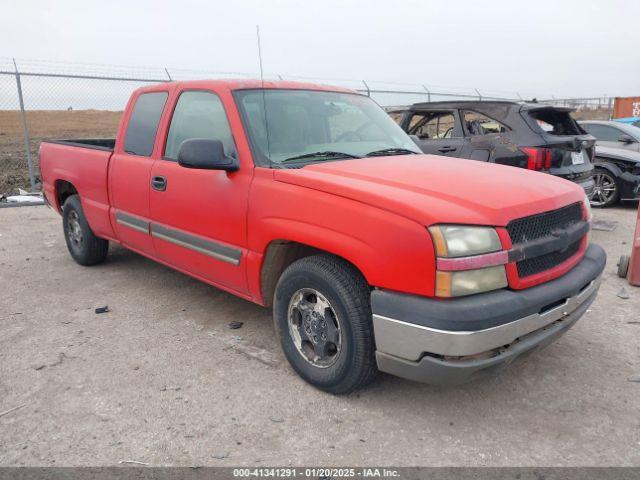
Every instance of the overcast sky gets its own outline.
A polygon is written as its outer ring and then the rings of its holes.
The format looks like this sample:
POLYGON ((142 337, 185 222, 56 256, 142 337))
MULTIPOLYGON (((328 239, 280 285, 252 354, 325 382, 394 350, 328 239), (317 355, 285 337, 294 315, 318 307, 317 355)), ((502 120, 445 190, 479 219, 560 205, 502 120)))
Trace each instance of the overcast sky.
POLYGON ((321 0, 317 1, 271 1, 117 0, 105 1, 83 0, 0 0, 4 4, 0 41, 0 56, 30 59, 146 66, 161 66, 222 71, 258 72, 255 24, 261 27, 264 69, 268 72, 331 79, 365 79, 424 84, 431 88, 474 88, 488 92, 544 97, 619 95, 640 95, 640 2, 635 0, 471 1, 458 0, 376 1, 321 0))

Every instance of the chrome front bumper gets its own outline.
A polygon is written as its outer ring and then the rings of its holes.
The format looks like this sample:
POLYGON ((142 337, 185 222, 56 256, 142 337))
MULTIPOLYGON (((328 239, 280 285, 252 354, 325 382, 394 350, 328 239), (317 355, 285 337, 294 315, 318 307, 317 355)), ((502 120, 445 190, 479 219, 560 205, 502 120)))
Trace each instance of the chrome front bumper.
POLYGON ((604 252, 599 246, 591 245, 578 265, 563 277, 523 291, 502 290, 454 300, 436 300, 376 290, 372 294, 373 323, 376 343, 376 359, 380 370, 402 377, 434 384, 456 384, 465 382, 510 363, 515 359, 553 341, 568 330, 584 313, 597 295, 606 259, 604 252))
POLYGON ((374 314, 373 320, 377 349, 382 352, 409 360, 418 360, 425 353, 447 356, 468 356, 478 354, 513 343, 516 339, 542 328, 571 314, 597 291, 600 285, 601 276, 592 281, 577 295, 566 298, 564 302, 541 313, 535 313, 506 324, 475 331, 447 331, 413 324, 374 314))

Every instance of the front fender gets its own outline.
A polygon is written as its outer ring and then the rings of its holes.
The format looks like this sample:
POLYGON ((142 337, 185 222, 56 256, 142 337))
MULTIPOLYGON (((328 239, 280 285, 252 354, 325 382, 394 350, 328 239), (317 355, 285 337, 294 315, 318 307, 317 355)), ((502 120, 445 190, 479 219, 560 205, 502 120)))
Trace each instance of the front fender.
POLYGON ((435 271, 435 257, 431 238, 425 226, 403 216, 348 198, 303 187, 256 177, 252 185, 248 221, 248 243, 249 247, 248 276, 252 295, 259 295, 262 263, 268 247, 273 241, 292 241, 342 257, 360 270, 370 286, 431 297, 434 291, 435 271))

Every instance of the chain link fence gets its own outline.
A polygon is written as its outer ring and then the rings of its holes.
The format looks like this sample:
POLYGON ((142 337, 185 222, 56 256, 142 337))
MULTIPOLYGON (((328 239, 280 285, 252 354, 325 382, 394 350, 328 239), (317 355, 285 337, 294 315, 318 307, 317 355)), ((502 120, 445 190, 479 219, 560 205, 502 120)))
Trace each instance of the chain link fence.
MULTIPOLYGON (((41 141, 46 138, 87 138, 114 137, 124 108, 132 91, 142 86, 165 81, 210 78, 257 78, 258 73, 220 72, 198 70, 64 63, 0 58, 0 194, 13 193, 19 188, 34 191, 40 188, 38 149, 41 141)), ((462 99, 471 100, 524 100, 517 92, 481 91, 473 88, 454 89, 416 84, 361 80, 327 79, 275 74, 266 74, 265 80, 297 80, 347 87, 370 96, 384 107, 393 108, 419 102, 462 99)), ((611 99, 552 99, 547 102, 593 112, 603 118, 609 118, 604 109, 611 107, 611 99)))

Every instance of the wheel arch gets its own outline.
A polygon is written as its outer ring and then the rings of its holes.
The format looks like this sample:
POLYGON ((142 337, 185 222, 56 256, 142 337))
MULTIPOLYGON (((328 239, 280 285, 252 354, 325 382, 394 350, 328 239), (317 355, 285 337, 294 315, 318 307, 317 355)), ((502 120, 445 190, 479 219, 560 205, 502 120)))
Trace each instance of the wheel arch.
POLYGON ((276 286, 282 274, 287 267, 299 259, 320 254, 327 254, 339 258, 354 267, 367 282, 366 276, 362 270, 354 262, 335 252, 297 241, 286 239, 273 239, 266 247, 260 269, 260 293, 262 297, 263 304, 268 307, 272 307, 276 286))
POLYGON ((623 173, 621 169, 616 165, 605 158, 601 157, 595 157, 602 161, 594 163, 594 169, 600 168, 606 170, 613 175, 614 175, 616 179, 623 173))
POLYGON ((59 213, 62 213, 62 208, 66 199, 70 196, 78 193, 77 189, 73 183, 67 180, 59 179, 54 182, 54 196, 56 204, 55 206, 59 213))

